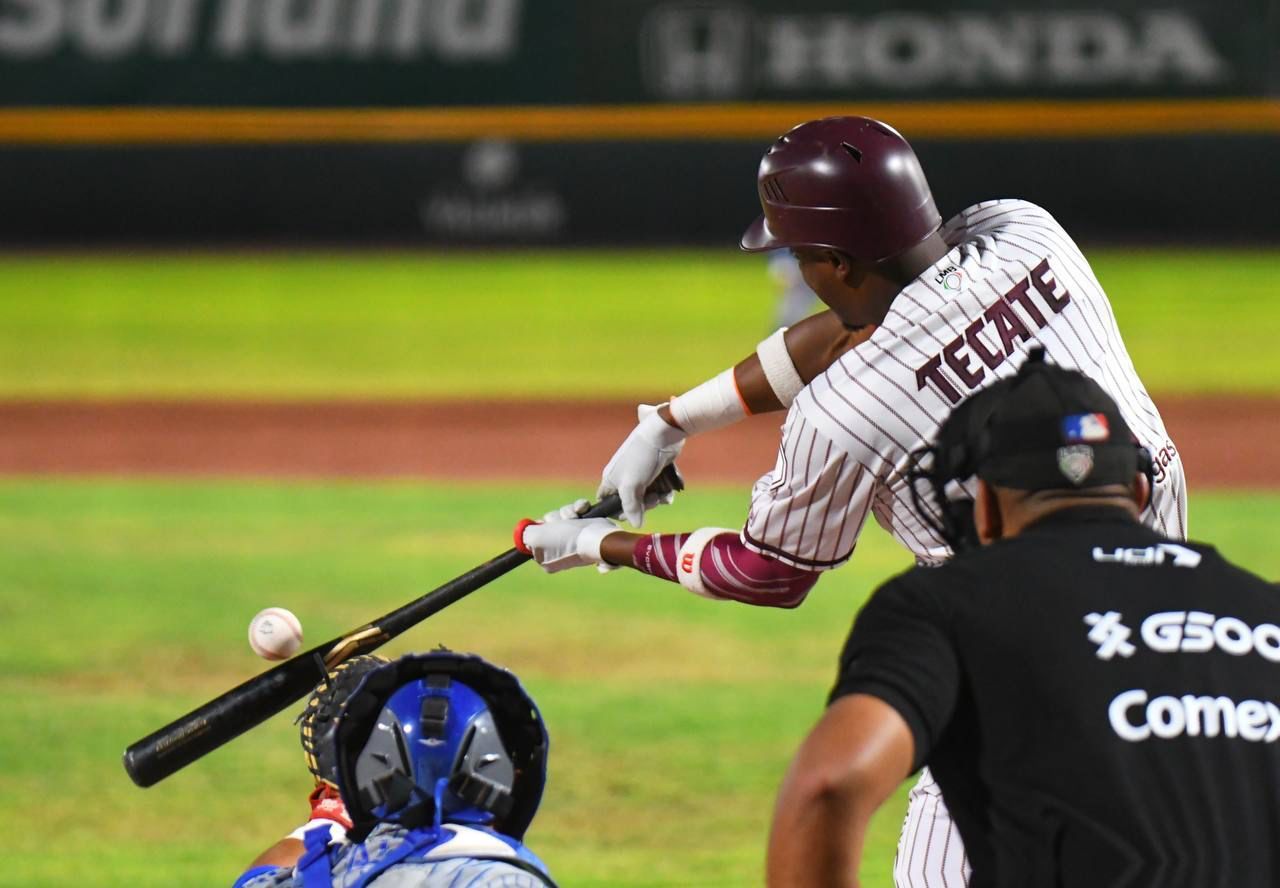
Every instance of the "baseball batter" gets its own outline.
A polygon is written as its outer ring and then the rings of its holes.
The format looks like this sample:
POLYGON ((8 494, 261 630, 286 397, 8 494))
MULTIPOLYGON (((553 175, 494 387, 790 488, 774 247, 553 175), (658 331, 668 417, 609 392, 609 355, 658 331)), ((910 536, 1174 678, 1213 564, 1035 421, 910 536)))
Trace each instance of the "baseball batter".
MULTIPOLYGON (((912 452, 932 443, 943 420, 969 394, 1018 371, 1030 347, 1043 345, 1048 361, 1093 377, 1116 402, 1126 423, 1154 458, 1154 491, 1142 521, 1167 537, 1186 537, 1186 490, 1179 456, 1128 355, 1106 296, 1079 248, 1048 212, 1023 200, 996 200, 971 206, 943 224, 916 156, 904 138, 884 122, 843 116, 804 123, 780 138, 763 157, 757 181, 763 214, 744 235, 740 246, 750 252, 787 248, 796 256, 806 282, 830 309, 768 338, 745 361, 659 407, 642 406, 640 422, 605 468, 600 493, 619 492, 632 525, 643 522, 645 486, 677 456, 687 436, 731 424, 748 414, 789 407, 775 467, 755 484, 749 513, 741 529, 705 528, 682 534, 629 535, 607 520, 556 519, 525 529, 523 541, 548 572, 586 564, 625 565, 683 585, 696 595, 768 606, 799 606, 821 574, 848 561, 869 515, 924 564, 939 564, 952 554, 945 540, 915 513, 907 475, 912 452)), ((913 790, 894 869, 898 886, 964 885, 970 871, 962 843, 927 770, 913 790)))

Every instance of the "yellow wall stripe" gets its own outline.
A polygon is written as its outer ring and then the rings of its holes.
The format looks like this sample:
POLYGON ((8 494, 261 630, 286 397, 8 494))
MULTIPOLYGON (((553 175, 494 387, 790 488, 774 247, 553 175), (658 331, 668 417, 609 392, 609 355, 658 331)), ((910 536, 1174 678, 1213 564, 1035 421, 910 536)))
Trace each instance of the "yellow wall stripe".
POLYGON ((0 108, 0 144, 57 145, 92 144, 426 142, 496 137, 538 141, 768 139, 805 120, 835 114, 863 114, 888 121, 910 137, 946 139, 1075 137, 1079 138, 1206 133, 1280 133, 1280 101, 1259 99, 1106 101, 1025 101, 918 103, 824 103, 598 106, 535 106, 390 109, 168 108, 0 108))

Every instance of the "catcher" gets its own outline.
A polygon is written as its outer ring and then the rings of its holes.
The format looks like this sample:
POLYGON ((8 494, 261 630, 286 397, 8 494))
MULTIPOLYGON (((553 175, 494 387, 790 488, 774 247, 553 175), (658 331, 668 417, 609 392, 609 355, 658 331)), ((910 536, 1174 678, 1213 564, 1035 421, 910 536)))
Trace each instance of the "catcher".
POLYGON ((314 690, 299 721, 306 764, 316 779, 310 820, 260 855, 235 883, 235 888, 359 888, 370 885, 399 888, 438 888, 496 886, 503 888, 543 888, 554 885, 546 867, 521 841, 538 807, 545 781, 548 738, 539 712, 514 675, 479 658, 442 650, 389 661, 377 656, 360 656, 340 665, 314 690))

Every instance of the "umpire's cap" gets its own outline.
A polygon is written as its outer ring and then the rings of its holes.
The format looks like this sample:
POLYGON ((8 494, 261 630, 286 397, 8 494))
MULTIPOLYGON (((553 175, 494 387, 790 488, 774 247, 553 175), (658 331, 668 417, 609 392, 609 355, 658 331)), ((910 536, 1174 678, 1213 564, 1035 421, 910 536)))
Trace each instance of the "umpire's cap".
POLYGON ((960 486, 975 475, 994 486, 1031 491, 1093 488, 1114 484, 1130 484, 1138 471, 1151 472, 1150 455, 1136 441, 1111 397, 1086 375, 1045 363, 1043 348, 1036 347, 1014 377, 994 383, 959 405, 942 425, 935 445, 914 452, 908 474, 909 488, 917 514, 957 553, 979 544, 973 521, 973 502, 960 486))
POLYGON ((941 219, 920 163, 908 142, 891 126, 867 117, 832 117, 801 124, 779 138, 763 157, 758 172, 758 191, 763 213, 741 238, 740 247, 749 253, 797 246, 835 249, 864 262, 878 262, 896 255, 920 243, 940 228, 941 219))
POLYGON ((992 485, 1030 491, 1067 488, 1087 488, 1130 483, 1143 464, 1141 450, 1112 398, 1095 382, 1084 374, 1045 363, 1043 349, 1034 349, 1016 376, 997 382, 970 398, 952 413, 940 430, 938 444, 939 469, 956 479, 976 475, 992 485))

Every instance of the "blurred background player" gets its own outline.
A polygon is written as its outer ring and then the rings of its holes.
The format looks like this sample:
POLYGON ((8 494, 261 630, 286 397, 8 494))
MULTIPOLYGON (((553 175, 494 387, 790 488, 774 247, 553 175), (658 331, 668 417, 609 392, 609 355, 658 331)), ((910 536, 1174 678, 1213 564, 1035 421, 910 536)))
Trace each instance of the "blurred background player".
POLYGON ((1280 817, 1274 799, 1280 780, 1280 709, 1274 700, 1280 643, 1280 588, 1228 562, 1210 545, 1185 544, 1138 521, 1149 490, 1149 453, 1140 452, 1115 402, 1090 379, 1031 358, 1015 378, 997 383, 966 401, 945 422, 925 473, 920 519, 937 526, 960 555, 940 568, 912 570, 879 587, 859 615, 845 646, 829 707, 798 751, 780 792, 769 845, 769 886, 853 886, 869 817, 909 773, 928 763, 965 841, 975 886, 1272 886, 1280 882, 1280 817), (952 501, 948 486, 977 474, 976 501, 952 501))
POLYGON ((554 885, 545 865, 521 841, 539 805, 545 780, 548 739, 538 709, 512 674, 475 656, 438 651, 388 662, 377 657, 359 657, 343 665, 318 686, 302 715, 302 741, 308 765, 317 779, 311 820, 259 856, 235 884, 239 888, 379 885, 401 888, 453 888, 489 886, 532 888, 554 885))
POLYGON ((772 329, 787 328, 799 322, 814 312, 821 304, 817 296, 804 280, 799 264, 788 249, 772 251, 767 257, 768 272, 775 286, 776 297, 775 322, 772 329))
MULTIPOLYGON (((1030 348, 1040 343, 1056 364, 1089 372, 1114 397, 1126 422, 1149 452, 1165 454, 1144 521, 1171 538, 1185 537, 1187 493, 1176 449, 1131 362, 1104 291, 1073 241, 1047 211, 1019 199, 971 205, 943 225, 918 159, 902 135, 878 120, 840 116, 804 123, 777 139, 759 164, 758 191, 763 213, 740 240, 744 251, 788 249, 797 257, 806 282, 830 309, 771 336, 745 361, 656 409, 642 408, 641 421, 605 467, 599 493, 620 492, 628 520, 637 527, 644 518, 643 488, 680 452, 686 436, 729 425, 749 413, 789 408, 775 468, 755 483, 749 514, 741 531, 710 527, 683 534, 625 535, 606 519, 553 521, 524 531, 524 541, 548 571, 600 562, 627 566, 681 584, 699 596, 775 607, 798 607, 822 573, 848 561, 869 514, 922 564, 939 564, 953 553, 947 540, 916 514, 906 473, 911 452, 932 442, 939 426, 966 394, 1014 374, 1030 348)), ((927 770, 913 791, 894 869, 899 885, 962 884, 969 869, 964 847, 927 770), (914 855, 915 844, 944 852, 914 855)))

